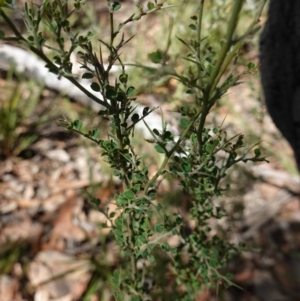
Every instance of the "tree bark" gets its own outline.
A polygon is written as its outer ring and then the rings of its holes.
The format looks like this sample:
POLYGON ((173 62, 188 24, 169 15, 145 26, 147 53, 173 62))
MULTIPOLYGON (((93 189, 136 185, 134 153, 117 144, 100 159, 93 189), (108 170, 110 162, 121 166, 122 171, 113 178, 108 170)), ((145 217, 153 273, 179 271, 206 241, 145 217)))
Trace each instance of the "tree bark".
POLYGON ((261 36, 260 43, 261 79, 264 92, 267 109, 275 124, 293 148, 295 155, 299 171, 300 169, 300 0, 271 0, 270 3, 267 21, 261 36))

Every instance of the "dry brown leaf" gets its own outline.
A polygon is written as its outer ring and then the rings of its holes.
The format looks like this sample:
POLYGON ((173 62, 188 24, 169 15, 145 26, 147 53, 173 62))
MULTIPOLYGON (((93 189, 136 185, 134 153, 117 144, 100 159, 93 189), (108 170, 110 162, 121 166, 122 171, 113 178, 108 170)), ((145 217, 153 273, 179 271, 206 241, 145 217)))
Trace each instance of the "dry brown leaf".
POLYGON ((38 293, 39 291, 41 296, 49 296, 49 301, 58 300, 77 300, 83 293, 90 278, 89 272, 91 268, 88 260, 80 260, 72 256, 55 251, 45 250, 40 252, 30 264, 29 266, 27 275, 32 286, 37 288, 36 289, 38 293))
POLYGON ((82 241, 87 237, 84 231, 73 223, 73 216, 75 208, 77 204, 77 197, 74 191, 70 190, 68 199, 63 203, 56 214, 56 218, 53 222, 53 229, 50 238, 49 242, 43 245, 43 249, 54 249, 63 251, 65 248, 65 243, 64 239, 70 239, 78 241, 82 241))
POLYGON ((0 300, 3 301, 21 301, 23 300, 18 292, 19 286, 19 284, 17 280, 7 275, 0 275, 0 300))

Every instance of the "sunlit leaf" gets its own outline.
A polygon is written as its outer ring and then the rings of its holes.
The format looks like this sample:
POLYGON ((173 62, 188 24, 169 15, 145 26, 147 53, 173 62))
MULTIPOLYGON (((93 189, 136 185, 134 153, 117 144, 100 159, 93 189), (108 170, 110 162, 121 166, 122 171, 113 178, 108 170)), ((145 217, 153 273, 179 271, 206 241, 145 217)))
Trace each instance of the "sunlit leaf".
POLYGON ((132 190, 128 190, 126 191, 122 194, 126 199, 131 200, 135 197, 135 195, 132 190))
POLYGON ((129 87, 126 92, 127 97, 130 97, 136 94, 136 89, 133 87, 129 87))
POLYGON ((75 128, 75 129, 80 130, 81 129, 83 124, 81 120, 75 120, 73 123, 73 124, 75 128))
POLYGON ((158 153, 165 153, 164 147, 163 149, 160 145, 157 145, 159 144, 155 145, 155 148, 158 153))

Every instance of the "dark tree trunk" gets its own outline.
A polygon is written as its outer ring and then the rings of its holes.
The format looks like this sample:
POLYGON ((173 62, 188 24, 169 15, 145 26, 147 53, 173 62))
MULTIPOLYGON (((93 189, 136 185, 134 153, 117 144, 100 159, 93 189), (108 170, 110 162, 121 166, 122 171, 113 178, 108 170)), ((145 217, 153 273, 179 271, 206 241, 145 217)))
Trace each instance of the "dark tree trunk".
POLYGON ((266 106, 274 122, 293 148, 299 171, 300 169, 300 0, 270 0, 268 20, 262 33, 260 43, 261 79, 265 97, 266 106))

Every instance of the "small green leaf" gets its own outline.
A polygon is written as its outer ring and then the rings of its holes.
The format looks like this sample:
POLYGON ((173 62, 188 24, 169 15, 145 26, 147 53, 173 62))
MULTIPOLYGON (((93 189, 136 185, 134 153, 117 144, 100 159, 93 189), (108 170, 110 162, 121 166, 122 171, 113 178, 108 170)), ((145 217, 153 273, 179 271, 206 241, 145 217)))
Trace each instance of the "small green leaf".
POLYGON ((189 44, 182 39, 177 36, 176 37, 180 42, 189 47, 189 44))
POLYGON ((115 236, 118 243, 123 243, 124 239, 124 236, 121 230, 116 229, 116 230, 113 231, 115 236))
POLYGON ((117 177, 120 177, 121 175, 120 171, 115 169, 113 172, 113 175, 117 177))
POLYGON ((131 87, 128 88, 126 92, 126 96, 129 97, 130 97, 136 94, 136 89, 135 88, 131 86, 131 87))
POLYGON ((213 72, 214 68, 215 67, 211 64, 209 64, 207 68, 208 73, 211 74, 213 72))
POLYGON ((170 250, 170 251, 172 254, 176 254, 177 252, 176 248, 175 247, 171 247, 170 250))
POLYGON ((150 10, 154 8, 155 8, 155 7, 154 3, 150 2, 148 2, 147 5, 148 9, 150 10))
POLYGON ((197 141, 197 136, 194 132, 190 137, 192 143, 196 143, 197 141))
POLYGON ((117 11, 121 8, 121 4, 118 2, 112 2, 111 5, 111 10, 113 11, 117 11))
POLYGON ((143 181, 145 180, 145 177, 142 175, 138 173, 134 173, 133 175, 133 179, 137 179, 137 180, 142 182, 143 181))
POLYGON ((191 170, 191 165, 188 163, 183 163, 182 162, 181 167, 184 172, 190 172, 191 170))
POLYGON ((179 235, 180 234, 177 228, 175 228, 172 230, 172 234, 175 235, 179 235))
POLYGON ((111 99, 116 99, 117 95, 117 91, 116 91, 115 87, 111 86, 107 86, 106 89, 105 94, 106 98, 111 99))
POLYGON ((198 19, 197 16, 192 16, 191 19, 195 21, 198 19))
POLYGON ((135 195, 132 190, 127 190, 122 194, 126 199, 130 200, 134 199, 135 195))
POLYGON ((130 143, 130 139, 128 137, 124 137, 123 140, 124 145, 129 145, 130 143))
POLYGON ((136 192, 139 192, 141 189, 141 184, 135 184, 132 189, 136 192))
POLYGON ((187 128, 190 123, 190 121, 186 118, 181 118, 180 121, 180 125, 183 129, 187 128))
POLYGON ((119 282, 120 274, 119 270, 114 270, 113 275, 112 279, 111 277, 112 285, 116 288, 120 287, 119 286, 119 282))
POLYGON ((139 237, 138 235, 138 240, 140 243, 140 245, 147 243, 147 239, 146 236, 142 235, 140 235, 139 237))
POLYGON ((194 24, 190 24, 188 27, 193 30, 197 30, 197 26, 194 24))
POLYGON ((81 129, 83 124, 81 120, 75 120, 73 123, 73 127, 74 125, 75 129, 80 130, 81 129))
POLYGON ((98 113, 99 116, 109 115, 107 114, 109 113, 108 110, 100 110, 98 113))
POLYGON ((162 249, 166 251, 169 251, 170 247, 168 243, 166 242, 164 242, 161 246, 162 249))
POLYGON ((164 57, 164 53, 163 55, 162 51, 158 50, 155 52, 149 53, 148 56, 150 60, 154 63, 161 63, 164 57))
MULTIPOLYGON (((5 37, 5 33, 1 30, 0 31, 0 39, 5 37)), ((0 6, 1 6, 1 5, 0 4, 0 6)))
MULTIPOLYGON (((153 214, 153 211, 151 210, 147 210, 146 213, 149 219, 150 218, 151 218, 153 214)), ((153 234, 152 233, 152 235, 153 235, 153 234)))
MULTIPOLYGON (((130 300, 131 301, 142 301, 141 297, 134 295, 133 295, 130 300)), ((117 299, 120 300, 120 299, 121 298, 117 299)))
POLYGON ((132 115, 131 119, 133 123, 137 123, 139 120, 139 114, 136 113, 132 115))
POLYGON ((126 84, 128 79, 128 75, 126 73, 122 73, 119 77, 119 79, 122 84, 126 84))
POLYGON ((245 248, 246 244, 243 242, 239 242, 238 246, 241 248, 245 248))
POLYGON ((143 116, 146 116, 148 113, 150 108, 149 107, 145 107, 143 110, 143 116))
POLYGON ((186 92, 186 94, 195 94, 195 90, 192 89, 188 89, 186 92))
POLYGON ((250 70, 254 69, 256 65, 252 62, 249 62, 247 65, 248 69, 250 70))
POLYGON ((97 138, 99 135, 99 129, 98 128, 94 128, 92 131, 92 136, 93 138, 97 138))
POLYGON ((173 134, 169 131, 167 131, 163 133, 162 138, 164 142, 172 141, 173 139, 173 134))
POLYGON ((83 79, 90 79, 94 77, 95 76, 91 73, 84 73, 82 76, 83 79))
POLYGON ((158 130, 157 129, 153 129, 153 133, 158 136, 160 136, 160 134, 158 130))
POLYGON ((91 201, 94 205, 98 207, 101 203, 101 200, 98 198, 93 198, 91 201))
POLYGON ((120 217, 116 219, 115 222, 115 226, 118 228, 122 227, 123 223, 122 219, 120 217))
POLYGON ((154 145, 156 146, 154 147, 158 153, 165 153, 164 147, 163 149, 160 145, 156 144, 158 145, 154 145))
POLYGON ((94 82, 90 85, 90 86, 93 91, 98 92, 100 91, 100 87, 98 83, 94 82))
POLYGON ((151 200, 155 200, 156 196, 156 194, 155 190, 151 190, 148 192, 148 196, 149 196, 151 200))
MULTIPOLYGON (((46 40, 43 38, 38 38, 38 42, 39 46, 43 46, 46 40)), ((0 33, 0 35, 1 35, 1 34, 0 33)))
POLYGON ((112 212, 109 214, 109 218, 114 218, 116 213, 114 212, 112 212))
POLYGON ((181 225, 182 221, 182 217, 181 219, 180 215, 177 214, 175 220, 177 225, 181 225))
POLYGON ((155 231, 159 233, 162 233, 164 230, 164 226, 160 224, 159 224, 155 226, 155 231))
POLYGON ((149 249, 145 249, 147 250, 141 250, 137 252, 137 255, 139 255, 144 258, 146 258, 149 254, 149 249))
POLYGON ((123 196, 124 195, 120 195, 117 199, 117 204, 120 206, 127 205, 128 203, 128 199, 123 196))
POLYGON ((148 258, 148 259, 150 263, 154 263, 155 261, 155 259, 153 255, 150 255, 148 258))
POLYGON ((121 102, 125 99, 125 95, 124 91, 120 90, 117 92, 116 99, 117 101, 121 102))
POLYGON ((259 157, 261 154, 260 148, 258 148, 254 149, 254 151, 255 157, 259 157))
POLYGON ((212 144, 208 143, 205 145, 205 151, 208 153, 212 153, 213 149, 214 149, 212 144))
POLYGON ((61 63, 62 65, 61 57, 59 56, 54 56, 54 59, 55 63, 60 65, 61 63))
POLYGON ((113 274, 114 278, 119 278, 120 274, 120 271, 118 270, 114 270, 113 274))

